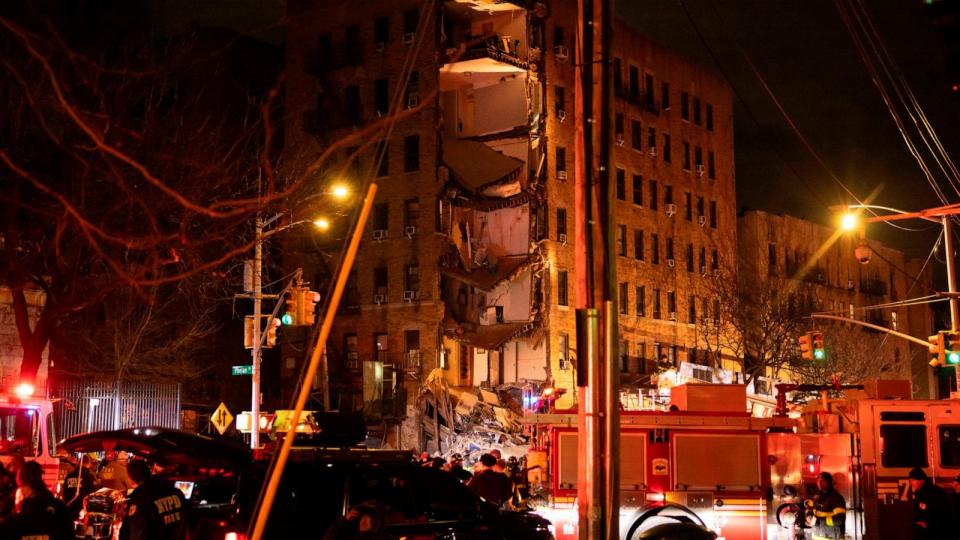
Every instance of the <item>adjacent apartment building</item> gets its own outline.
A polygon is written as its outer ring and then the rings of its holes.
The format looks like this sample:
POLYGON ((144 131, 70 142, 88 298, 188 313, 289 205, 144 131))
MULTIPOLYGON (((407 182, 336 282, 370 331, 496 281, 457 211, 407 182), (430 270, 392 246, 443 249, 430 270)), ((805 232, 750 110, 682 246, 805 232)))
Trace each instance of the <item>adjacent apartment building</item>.
MULTIPOLYGON (((762 211, 744 211, 739 218, 738 243, 740 276, 745 282, 758 284, 773 283, 798 299, 798 309, 804 314, 819 312, 855 319, 916 336, 926 336, 933 333, 932 313, 928 305, 898 306, 897 301, 928 295, 932 289, 932 269, 921 260, 908 260, 902 252, 871 240, 862 240, 857 233, 841 234, 838 230, 786 215, 777 215, 762 211), (859 260, 855 250, 861 243, 869 248, 859 260)), ((864 351, 874 372, 884 378, 912 379, 915 398, 935 397, 932 387, 932 373, 927 363, 930 357, 926 348, 898 338, 862 341, 870 350, 864 351)), ((857 337, 827 321, 811 322, 811 328, 817 324, 824 329, 827 345, 841 333, 850 342, 857 337)), ((852 357, 841 361, 858 361, 864 358, 852 357)), ((880 336, 871 330, 863 330, 868 335, 880 336)))
MULTIPOLYGON (((349 3, 319 0, 293 0, 288 6, 285 161, 293 169, 360 128, 402 111, 405 115, 366 148, 360 143, 339 149, 337 157, 363 183, 372 174, 380 189, 328 349, 332 372, 349 383, 333 386, 333 403, 341 408, 365 409, 370 416, 407 424, 394 432, 395 445, 430 447, 432 435, 417 427, 433 409, 414 402, 424 378, 438 367, 449 386, 553 386, 561 390, 558 407, 575 404, 575 360, 574 185, 573 181, 575 2, 366 0, 349 3)), ((695 293, 698 284, 735 259, 736 231, 731 91, 721 77, 617 24, 613 49, 614 122, 611 181, 615 181, 622 381, 626 385, 647 383, 655 361, 704 363, 697 350, 697 319, 714 319, 720 307, 695 293)))

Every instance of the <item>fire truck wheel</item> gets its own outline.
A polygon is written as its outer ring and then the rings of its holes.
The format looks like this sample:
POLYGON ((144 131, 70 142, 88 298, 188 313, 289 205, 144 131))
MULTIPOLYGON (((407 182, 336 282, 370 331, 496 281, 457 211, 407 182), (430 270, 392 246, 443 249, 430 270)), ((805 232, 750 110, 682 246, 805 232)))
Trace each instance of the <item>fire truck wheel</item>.
MULTIPOLYGON (((711 534, 697 514, 685 506, 672 503, 668 503, 655 506, 650 506, 639 509, 626 521, 628 525, 623 540, 632 540, 661 538, 657 536, 646 536, 647 531, 659 530, 661 525, 689 524, 694 527, 683 527, 688 533, 697 527, 711 534)), ((662 538, 712 538, 716 537, 686 536, 676 536, 670 535, 662 538)))
POLYGON ((637 540, 714 540, 718 537, 714 532, 702 526, 692 523, 665 523, 653 527, 639 534, 634 538, 637 540))

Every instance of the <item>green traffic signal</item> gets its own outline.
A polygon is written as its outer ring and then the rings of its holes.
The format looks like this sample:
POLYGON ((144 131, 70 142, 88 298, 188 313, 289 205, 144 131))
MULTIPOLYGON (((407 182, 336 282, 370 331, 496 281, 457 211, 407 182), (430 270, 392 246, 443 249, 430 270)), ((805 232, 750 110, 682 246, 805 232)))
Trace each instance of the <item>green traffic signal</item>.
POLYGON ((960 352, 956 351, 948 351, 946 355, 946 359, 948 364, 956 365, 960 364, 960 352))
POLYGON ((291 325, 294 323, 294 319, 293 315, 289 313, 285 313, 281 318, 281 320, 282 324, 287 325, 291 325))
POLYGON ((825 350, 823 349, 814 349, 813 354, 815 360, 824 360, 826 355, 825 354, 825 350))

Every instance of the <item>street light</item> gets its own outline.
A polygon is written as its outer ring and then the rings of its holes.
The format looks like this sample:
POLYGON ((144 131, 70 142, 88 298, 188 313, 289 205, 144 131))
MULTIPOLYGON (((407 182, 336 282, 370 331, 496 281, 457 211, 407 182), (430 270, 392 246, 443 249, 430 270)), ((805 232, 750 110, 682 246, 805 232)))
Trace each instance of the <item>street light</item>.
POLYGON ((313 220, 313 224, 321 231, 328 231, 331 225, 330 222, 327 218, 321 217, 313 220))
POLYGON ((845 213, 841 218, 841 229, 845 231, 854 231, 858 227, 859 221, 857 215, 853 213, 845 213))
POLYGON ((346 185, 342 184, 338 184, 333 186, 331 190, 331 194, 336 198, 342 200, 347 198, 350 193, 349 189, 346 185))

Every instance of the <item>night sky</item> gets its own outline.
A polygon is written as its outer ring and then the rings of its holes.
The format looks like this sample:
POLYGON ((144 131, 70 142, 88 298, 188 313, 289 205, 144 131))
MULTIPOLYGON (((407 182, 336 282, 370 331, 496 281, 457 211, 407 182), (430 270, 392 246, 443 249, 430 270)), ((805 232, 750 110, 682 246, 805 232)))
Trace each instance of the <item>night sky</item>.
MULTIPOLYGON (((940 203, 909 152, 859 57, 834 2, 821 0, 787 1, 755 0, 620 0, 617 9, 623 18, 656 41, 681 51, 706 66, 718 68, 684 11, 684 6, 742 99, 735 102, 735 141, 738 206, 786 213, 826 224, 832 223, 826 206, 853 201, 804 146, 768 96, 745 58, 750 59, 804 136, 836 176, 861 199, 878 189, 874 203, 912 211, 940 203)), ((947 81, 941 35, 933 26, 923 0, 869 1, 864 3, 890 53, 895 58, 948 151, 958 148, 957 125, 960 109, 947 81)), ((915 256, 927 255, 937 231, 925 234, 909 233, 884 225, 871 226, 868 235, 892 244, 915 256)), ((960 201, 960 196, 945 187, 950 202, 960 201)))

